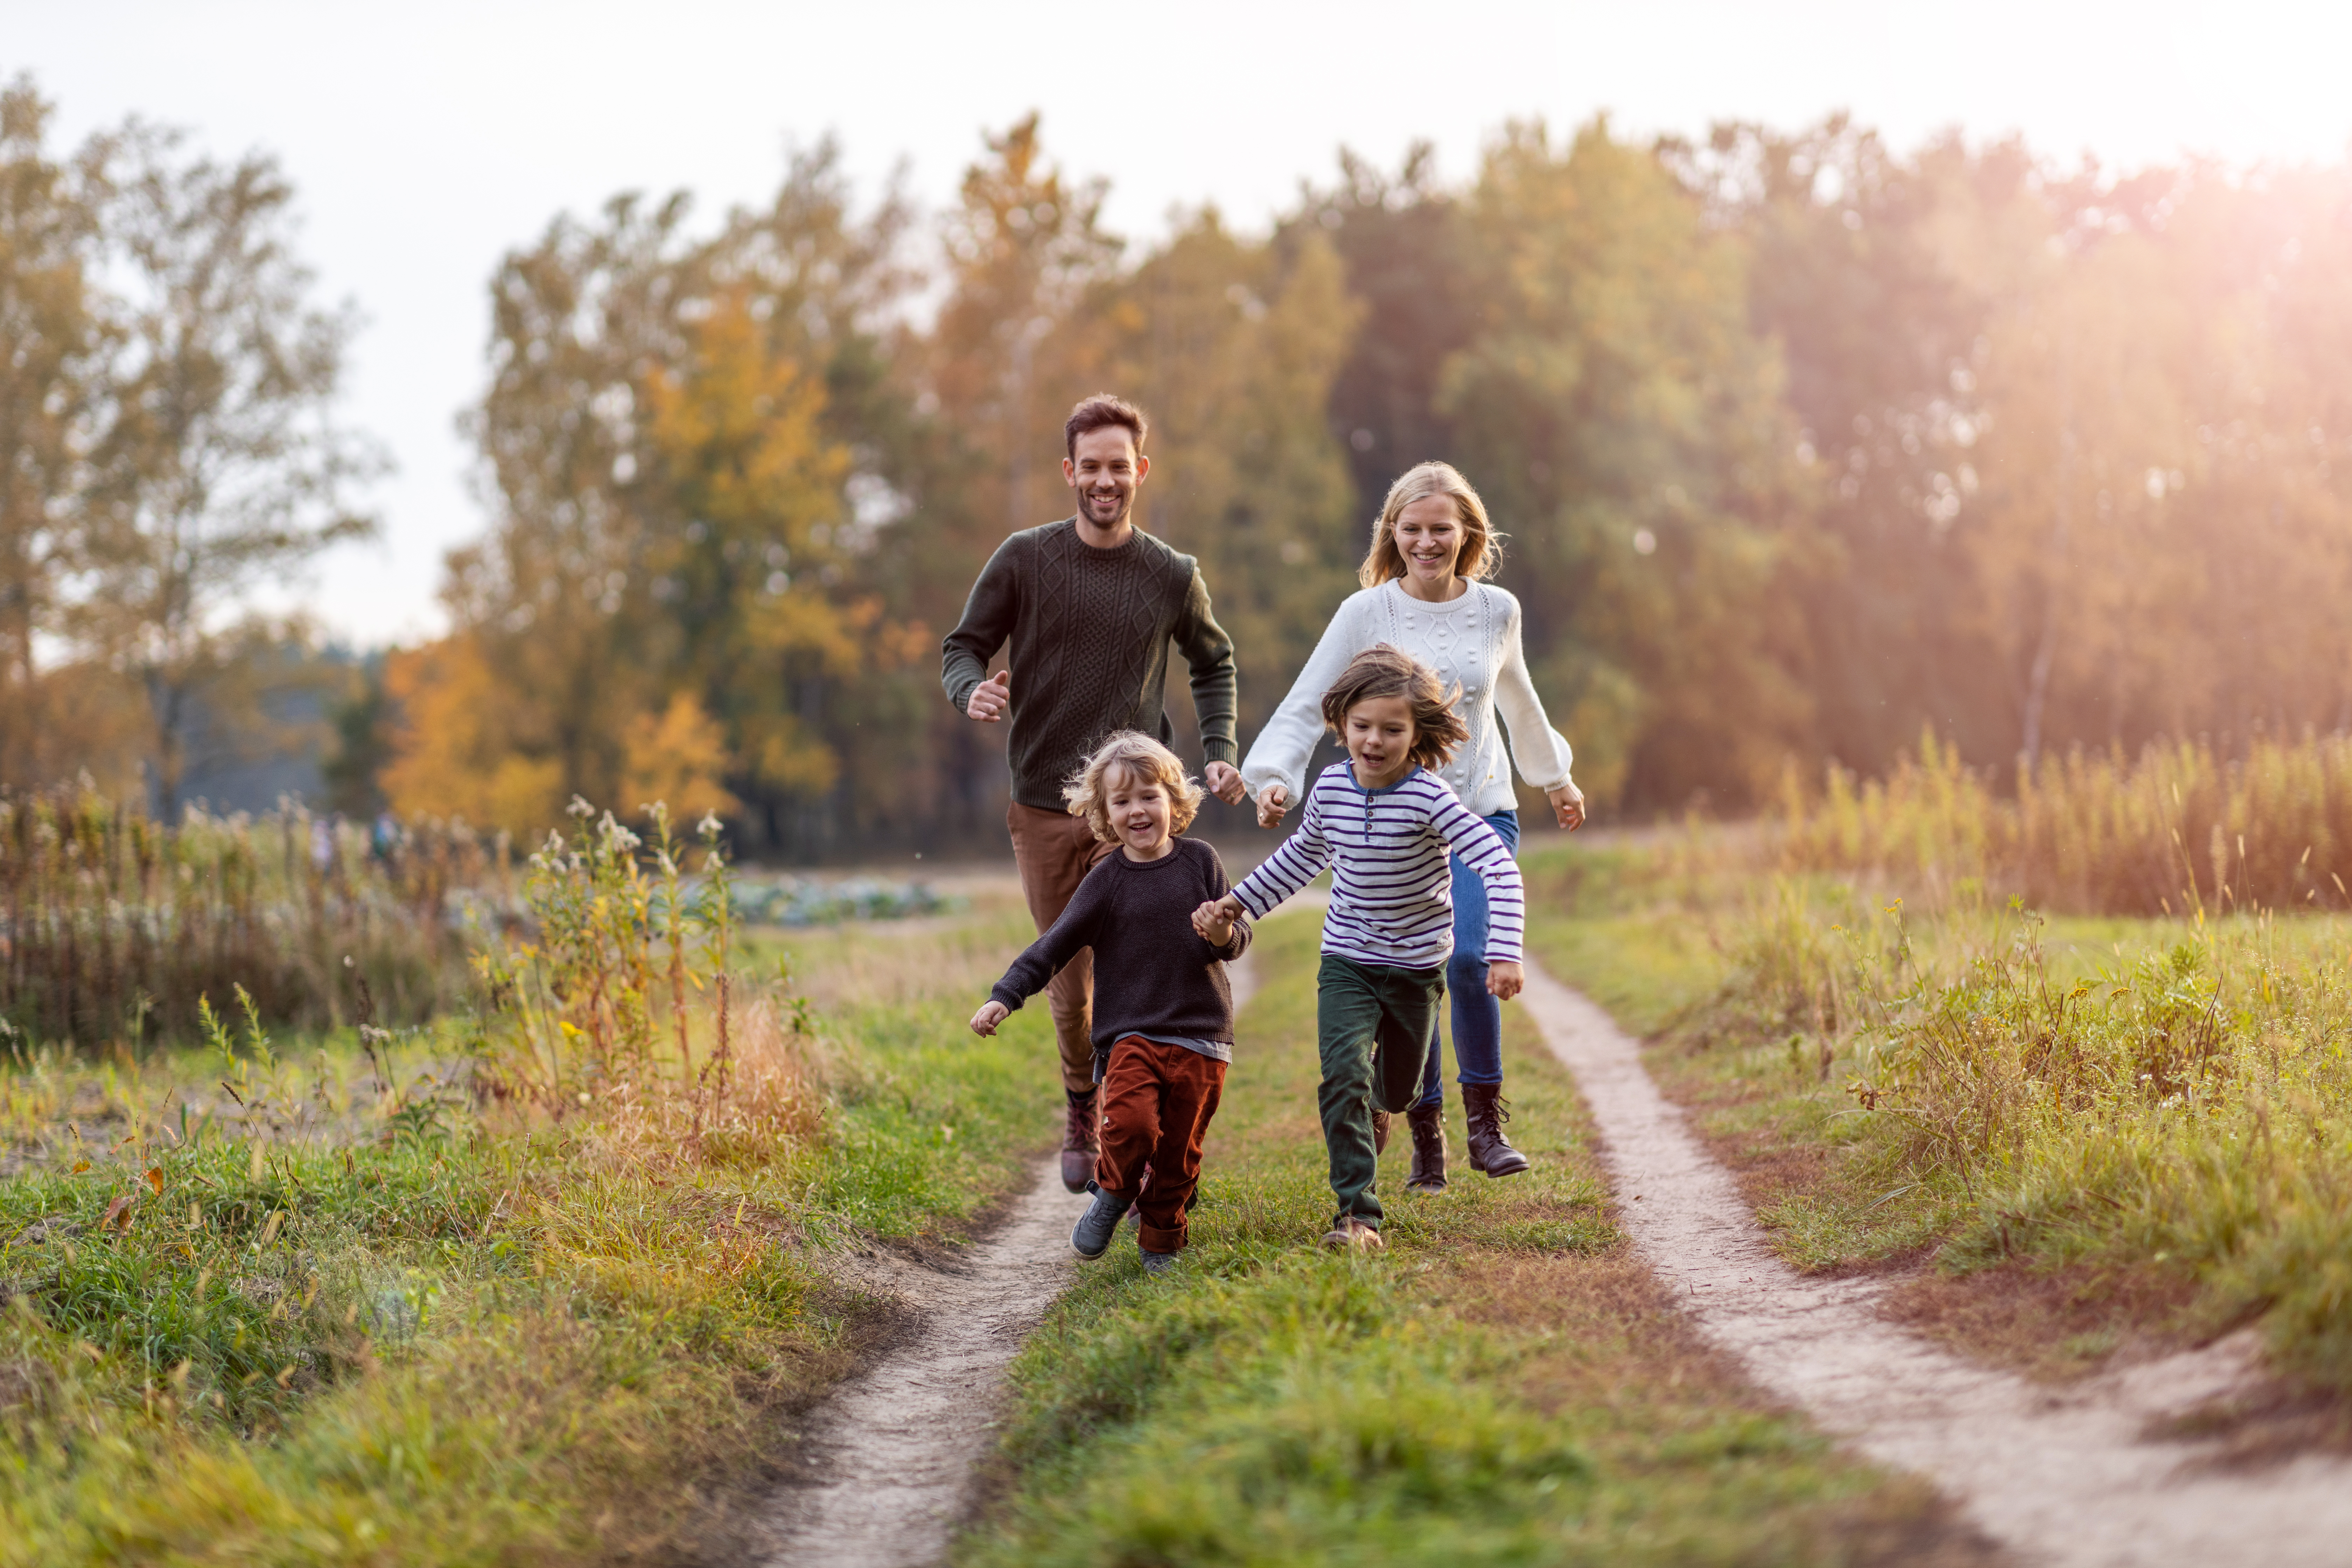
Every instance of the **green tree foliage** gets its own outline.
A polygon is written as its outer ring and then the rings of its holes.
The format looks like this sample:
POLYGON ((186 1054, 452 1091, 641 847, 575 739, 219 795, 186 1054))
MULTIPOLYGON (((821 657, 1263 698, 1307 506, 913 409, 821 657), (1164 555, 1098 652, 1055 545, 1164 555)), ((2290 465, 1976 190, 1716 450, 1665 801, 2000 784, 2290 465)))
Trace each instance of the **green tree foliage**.
POLYGON ((1776 357, 1748 328, 1744 249, 1706 225, 1700 205, 1651 152, 1618 142, 1599 121, 1559 143, 1539 125, 1513 126, 1491 149, 1466 206, 1477 321, 1474 340, 1446 362, 1438 395, 1470 475, 1512 534, 1506 580, 1525 603, 1531 667, 1604 795, 1675 806, 1699 790, 1737 801, 1767 779, 1802 731, 1808 704, 1791 672, 1786 603, 1772 591, 1803 514, 1786 468, 1793 444, 1776 357))

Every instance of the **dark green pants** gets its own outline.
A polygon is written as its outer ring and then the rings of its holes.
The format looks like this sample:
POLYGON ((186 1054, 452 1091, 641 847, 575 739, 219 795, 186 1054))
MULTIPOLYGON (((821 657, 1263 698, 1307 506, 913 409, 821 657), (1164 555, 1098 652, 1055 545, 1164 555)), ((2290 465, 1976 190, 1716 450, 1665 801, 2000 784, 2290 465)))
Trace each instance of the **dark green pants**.
POLYGON ((1433 1040, 1444 988, 1444 969, 1371 965, 1327 952, 1321 956, 1318 984, 1318 1043, 1321 1068, 1318 1104, 1339 1214, 1378 1226, 1383 1213, 1373 1189, 1376 1171, 1372 1110, 1405 1111, 1419 1094, 1423 1066, 1433 1040))

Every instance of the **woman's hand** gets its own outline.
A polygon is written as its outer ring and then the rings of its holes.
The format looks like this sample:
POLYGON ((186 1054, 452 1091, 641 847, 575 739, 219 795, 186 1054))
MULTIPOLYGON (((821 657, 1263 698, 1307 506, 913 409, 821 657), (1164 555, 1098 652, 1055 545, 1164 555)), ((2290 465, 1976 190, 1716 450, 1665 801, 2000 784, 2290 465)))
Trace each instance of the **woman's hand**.
POLYGON ((1583 794, 1571 779, 1547 792, 1547 798, 1554 812, 1559 826, 1573 832, 1586 822, 1586 810, 1583 794))
POLYGON ((974 1034, 982 1037, 991 1037, 995 1034, 998 1026, 1009 1015, 1009 1009, 1002 1003, 992 998, 978 1010, 970 1021, 970 1027, 974 1034))
POLYGON ((1524 984, 1524 971, 1520 963, 1507 961, 1489 961, 1486 986, 1488 993, 1500 1000, 1510 1000, 1519 994, 1524 984))
POLYGON ((1280 784, 1271 784, 1261 789, 1256 798, 1258 824, 1261 827, 1269 829, 1278 826, 1286 808, 1287 801, 1286 786, 1280 784))
POLYGON ((1213 947, 1222 950, 1232 942, 1234 921, 1244 912, 1236 896, 1230 893, 1220 899, 1205 902, 1198 907, 1191 919, 1195 933, 1213 947))

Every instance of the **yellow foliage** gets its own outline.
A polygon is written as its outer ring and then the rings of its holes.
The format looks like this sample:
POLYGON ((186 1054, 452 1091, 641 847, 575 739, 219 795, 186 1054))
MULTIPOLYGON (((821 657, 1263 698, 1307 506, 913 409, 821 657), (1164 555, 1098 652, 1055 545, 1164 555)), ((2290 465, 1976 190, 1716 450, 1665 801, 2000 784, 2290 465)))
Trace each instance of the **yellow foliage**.
POLYGON ((761 326, 739 298, 722 304, 694 328, 694 363, 684 378, 657 368, 647 381, 652 443, 663 456, 680 502, 723 535, 746 527, 782 538, 804 551, 812 525, 831 521, 839 510, 839 488, 849 469, 848 449, 826 439, 820 423, 826 403, 824 384, 788 357, 768 352, 761 326))
POLYGON ((395 652, 386 660, 385 689, 402 715, 381 784, 388 803, 398 816, 456 819, 526 837, 559 823, 567 794, 561 762, 553 756, 532 756, 517 743, 524 734, 510 688, 500 680, 475 638, 461 634, 415 650, 395 652))
POLYGON ((640 712, 630 721, 625 732, 625 771, 621 799, 631 808, 640 811, 656 802, 667 803, 674 820, 690 824, 708 812, 724 816, 739 810, 740 804, 719 781, 730 763, 723 729, 691 694, 675 693, 663 712, 640 712))

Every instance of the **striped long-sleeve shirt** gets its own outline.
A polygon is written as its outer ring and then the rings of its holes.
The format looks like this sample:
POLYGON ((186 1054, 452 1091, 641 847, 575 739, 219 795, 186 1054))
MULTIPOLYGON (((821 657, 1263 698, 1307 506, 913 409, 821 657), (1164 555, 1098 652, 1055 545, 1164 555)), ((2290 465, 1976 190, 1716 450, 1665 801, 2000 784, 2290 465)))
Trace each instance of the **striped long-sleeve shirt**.
POLYGON ((1251 915, 1260 918, 1307 885, 1328 865, 1334 869, 1333 894, 1323 929, 1322 950, 1367 963, 1419 968, 1441 966, 1453 952, 1453 924, 1449 847, 1486 881, 1490 915, 1487 956, 1494 961, 1520 962, 1525 901, 1519 871, 1506 844, 1434 774, 1418 766, 1394 784, 1370 791, 1356 781, 1349 763, 1327 767, 1308 792, 1299 827, 1234 890, 1251 915))

